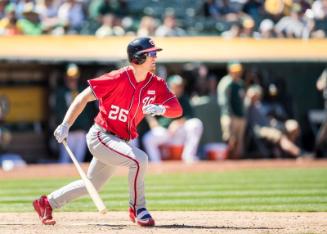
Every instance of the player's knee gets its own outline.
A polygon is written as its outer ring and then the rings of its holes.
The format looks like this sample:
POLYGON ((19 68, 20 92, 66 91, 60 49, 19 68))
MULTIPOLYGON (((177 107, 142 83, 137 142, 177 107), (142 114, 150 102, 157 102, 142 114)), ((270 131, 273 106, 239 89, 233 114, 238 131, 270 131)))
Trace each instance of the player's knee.
POLYGON ((138 153, 137 160, 138 161, 140 165, 145 166, 148 164, 148 156, 145 152, 141 151, 138 153))

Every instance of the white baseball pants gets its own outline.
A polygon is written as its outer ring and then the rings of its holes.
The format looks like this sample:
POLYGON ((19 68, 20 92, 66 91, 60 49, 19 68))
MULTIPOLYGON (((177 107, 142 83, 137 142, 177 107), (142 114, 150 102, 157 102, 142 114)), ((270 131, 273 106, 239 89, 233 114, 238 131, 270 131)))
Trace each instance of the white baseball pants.
MULTIPOLYGON (((87 135, 87 144, 93 157, 87 172, 88 177, 98 191, 113 174, 117 166, 125 166, 129 167, 129 173, 128 177, 129 185, 129 205, 135 210, 145 207, 144 182, 144 176, 148 163, 148 157, 143 151, 123 140, 113 135, 109 134, 103 129, 97 125, 93 125, 87 135)), ((66 203, 84 195, 88 195, 83 180, 77 180, 53 192, 48 196, 49 202, 52 208, 60 208, 66 203)))

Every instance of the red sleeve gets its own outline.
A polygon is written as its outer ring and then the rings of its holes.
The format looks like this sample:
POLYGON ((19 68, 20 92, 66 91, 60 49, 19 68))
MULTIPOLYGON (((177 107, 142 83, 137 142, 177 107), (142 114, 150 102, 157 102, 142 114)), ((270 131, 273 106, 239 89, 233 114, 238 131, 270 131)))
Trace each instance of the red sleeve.
POLYGON ((170 118, 177 118, 182 116, 183 112, 183 110, 177 98, 175 97, 165 103, 164 105, 166 108, 166 112, 165 112, 164 116, 170 118))
POLYGON ((99 99, 109 94, 114 90, 118 83, 119 82, 116 82, 119 77, 119 73, 115 71, 108 73, 96 78, 88 80, 89 85, 97 99, 99 99))
POLYGON ((182 116, 183 111, 181 106, 178 100, 174 94, 169 90, 167 85, 165 81, 159 77, 158 82, 158 89, 157 87, 158 94, 156 99, 156 103, 159 104, 163 105, 166 107, 166 111, 164 115, 165 117, 172 118, 176 118, 182 116))

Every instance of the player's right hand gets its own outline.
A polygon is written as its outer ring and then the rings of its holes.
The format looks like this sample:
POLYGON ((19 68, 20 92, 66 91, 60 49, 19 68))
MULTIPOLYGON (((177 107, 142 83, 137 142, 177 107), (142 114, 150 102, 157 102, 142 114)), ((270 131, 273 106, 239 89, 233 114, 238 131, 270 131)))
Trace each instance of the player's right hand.
POLYGON ((68 136, 69 129, 70 127, 68 123, 63 122, 63 123, 58 126, 54 132, 54 135, 56 139, 59 143, 62 143, 68 136))
POLYGON ((148 115, 155 116, 159 115, 163 115, 165 113, 166 109, 163 105, 148 104, 150 105, 143 106, 142 110, 143 112, 143 114, 148 115))

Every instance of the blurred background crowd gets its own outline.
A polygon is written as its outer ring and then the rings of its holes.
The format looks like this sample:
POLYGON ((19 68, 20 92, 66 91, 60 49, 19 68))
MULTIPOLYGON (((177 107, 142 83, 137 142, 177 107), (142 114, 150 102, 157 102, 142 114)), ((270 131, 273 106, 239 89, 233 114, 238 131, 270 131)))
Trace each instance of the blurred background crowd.
POLYGON ((325 38, 327 30, 327 0, 181 0, 177 1, 167 0, 163 1, 155 0, 140 0, 136 1, 128 0, 6 0, 0 0, 0 35, 39 35, 44 34, 59 35, 70 34, 95 35, 99 37, 128 35, 147 36, 181 36, 212 35, 228 38, 242 37, 259 38, 273 38, 277 37, 296 38, 325 38))
MULTIPOLYGON (((259 159, 315 157, 319 158, 327 156, 327 129, 326 112, 323 106, 323 102, 327 103, 327 68, 313 82, 316 86, 313 91, 317 92, 319 96, 319 110, 311 107, 301 115, 299 114, 301 103, 293 97, 284 77, 278 77, 254 65, 243 64, 238 61, 229 61, 224 69, 215 70, 211 66, 201 63, 184 63, 178 72, 168 65, 159 64, 156 73, 166 79, 171 91, 176 94, 184 110, 183 117, 176 119, 168 119, 161 117, 146 117, 139 127, 139 137, 130 143, 137 145, 147 152, 152 163, 159 163, 165 160, 182 160, 187 163, 194 163, 200 160, 246 159, 253 158, 259 159)), ((50 162, 67 163, 71 162, 63 146, 55 141, 53 134, 55 127, 60 124, 68 107, 76 95, 84 89, 87 84, 86 80, 114 69, 115 66, 99 69, 98 73, 90 75, 85 66, 74 63, 70 63, 60 67, 61 73, 48 77, 44 103, 47 112, 43 121, 32 121, 6 122, 5 117, 13 106, 9 107, 9 92, 19 87, 13 83, 11 89, 6 94, 5 88, 0 89, 0 114, 1 118, 0 145, 0 156, 4 160, 8 158, 24 158, 29 162, 46 163, 50 162), (17 136, 13 145, 11 139, 11 131, 17 136)), ((90 161, 90 155, 87 150, 85 135, 92 124, 97 110, 97 102, 88 105, 69 131, 68 143, 79 161, 90 161)), ((18 89, 19 94, 28 99, 29 92, 36 92, 36 89, 27 92, 18 89)), ((41 101, 38 96, 33 102, 41 101)), ((24 112, 29 115, 25 105, 24 112)))

